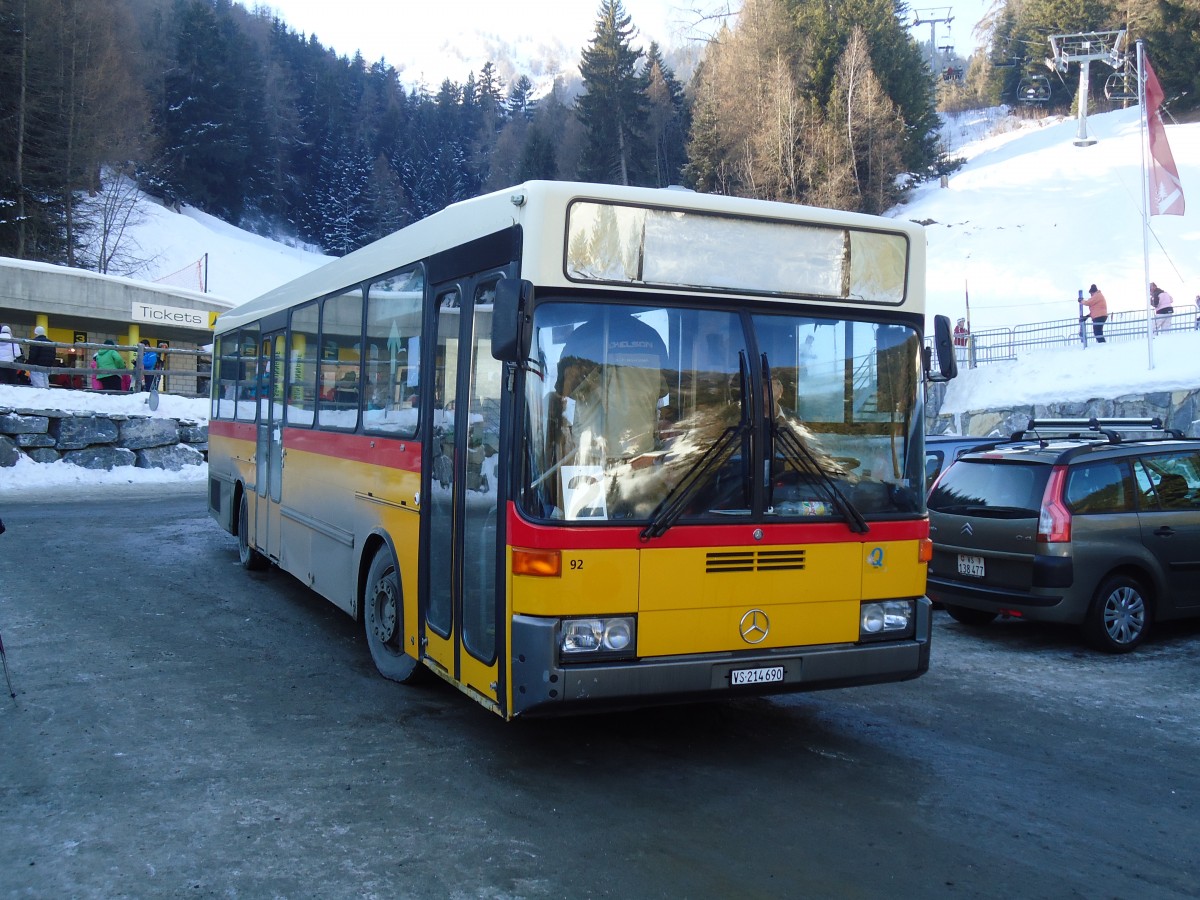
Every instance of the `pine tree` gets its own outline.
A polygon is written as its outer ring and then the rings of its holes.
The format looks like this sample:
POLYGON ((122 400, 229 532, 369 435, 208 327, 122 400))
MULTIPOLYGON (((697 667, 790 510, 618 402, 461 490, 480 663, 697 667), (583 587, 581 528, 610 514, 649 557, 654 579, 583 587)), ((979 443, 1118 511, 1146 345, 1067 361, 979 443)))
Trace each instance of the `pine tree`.
POLYGON ((529 128, 526 142, 521 157, 518 181, 541 179, 546 180, 553 180, 557 178, 556 146, 554 140, 536 123, 529 128))
POLYGON ((0 235, 0 254, 23 258, 44 258, 36 246, 35 236, 43 219, 48 231, 61 237, 61 220, 57 208, 57 192, 47 195, 35 169, 36 151, 30 152, 35 130, 42 113, 38 91, 40 57, 31 47, 35 19, 29 0, 18 0, 0 7, 0 149, 0 235), (37 199, 41 195, 52 201, 44 207, 37 199))
POLYGON ((883 213, 899 199, 894 176, 902 168, 900 123, 895 106, 887 97, 874 73, 865 35, 861 28, 855 28, 835 72, 835 78, 827 117, 840 133, 838 143, 845 148, 853 180, 853 195, 838 205, 875 214, 883 213))
POLYGON ((657 43, 652 42, 646 56, 645 72, 647 97, 649 108, 648 118, 649 136, 652 142, 655 163, 653 185, 661 187, 679 183, 682 167, 686 161, 685 140, 689 125, 687 107, 682 87, 676 79, 674 73, 666 64, 657 43))
POLYGON ((130 49, 121 44, 126 23, 122 5, 115 0, 21 0, 0 7, 0 143, 0 252, 76 265, 76 252, 90 223, 77 217, 78 191, 99 189, 101 166, 110 163, 122 164, 136 156, 145 125, 143 91, 133 78, 130 49))
POLYGON ((372 162, 365 148, 331 138, 327 141, 322 153, 320 191, 314 199, 320 220, 320 243, 328 253, 343 255, 366 244, 375 237, 371 228, 370 215, 377 199, 372 196, 372 162))
POLYGON ((805 172, 808 156, 802 142, 812 105, 802 94, 796 74, 801 67, 795 56, 794 33, 781 0, 746 0, 736 31, 723 30, 698 76, 696 109, 690 151, 693 157, 687 173, 698 188, 774 200, 805 201, 807 194, 805 172))
POLYGON ((519 116, 527 120, 532 120, 536 107, 536 102, 532 100, 533 84, 527 75, 521 74, 510 86, 506 106, 507 115, 511 118, 519 116))
POLYGON ((466 140, 465 145, 468 151, 468 163, 474 192, 486 189, 493 179, 493 170, 501 136, 509 119, 506 108, 498 99, 501 81, 495 76, 493 64, 489 61, 482 67, 479 81, 475 85, 473 73, 468 80, 475 87, 470 98, 464 91, 464 107, 471 106, 468 115, 466 140))
POLYGON ((821 0, 790 0, 797 31, 808 63, 806 92, 825 105, 832 92, 836 69, 855 28, 861 28, 866 39, 875 74, 884 92, 896 106, 903 120, 903 164, 908 171, 925 172, 936 162, 938 119, 936 111, 933 77, 918 45, 900 16, 907 6, 894 0, 844 0, 834 5, 821 0))
POLYGON ((496 73, 494 64, 489 59, 481 69, 478 84, 478 92, 480 108, 485 115, 491 114, 494 121, 497 121, 497 131, 502 118, 503 106, 502 98, 503 86, 502 80, 496 73))
POLYGON ((263 84, 258 58, 232 18, 229 0, 191 0, 178 10, 175 44, 176 63, 165 81, 166 96, 160 126, 165 192, 169 200, 188 202, 237 224, 256 183, 270 181, 260 167, 268 148, 262 124, 263 84))
POLYGON ((602 0, 595 27, 595 35, 583 51, 580 69, 584 84, 584 93, 577 99, 576 113, 586 132, 586 141, 580 164, 582 176, 592 180, 620 184, 650 184, 650 155, 646 149, 647 109, 644 80, 636 69, 642 53, 630 44, 635 31, 620 0, 602 0))
POLYGON ((691 127, 687 147, 688 161, 682 173, 686 183, 700 192, 725 194, 729 192, 727 183, 723 177, 724 135, 720 126, 719 104, 720 100, 717 83, 708 75, 716 53, 723 43, 718 39, 710 48, 709 55, 697 72, 693 82, 696 93, 691 127))

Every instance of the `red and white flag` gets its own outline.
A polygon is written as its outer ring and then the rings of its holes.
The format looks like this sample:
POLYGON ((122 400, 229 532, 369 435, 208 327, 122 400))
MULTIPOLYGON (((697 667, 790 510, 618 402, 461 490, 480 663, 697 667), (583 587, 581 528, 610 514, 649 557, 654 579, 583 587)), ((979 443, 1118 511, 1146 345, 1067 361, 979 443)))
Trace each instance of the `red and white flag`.
POLYGON ((1151 159, 1149 171, 1149 215, 1183 215, 1185 211, 1185 202, 1178 170, 1169 145, 1160 112, 1160 106, 1164 98, 1164 93, 1148 58, 1144 55, 1146 111, 1149 147, 1151 159))

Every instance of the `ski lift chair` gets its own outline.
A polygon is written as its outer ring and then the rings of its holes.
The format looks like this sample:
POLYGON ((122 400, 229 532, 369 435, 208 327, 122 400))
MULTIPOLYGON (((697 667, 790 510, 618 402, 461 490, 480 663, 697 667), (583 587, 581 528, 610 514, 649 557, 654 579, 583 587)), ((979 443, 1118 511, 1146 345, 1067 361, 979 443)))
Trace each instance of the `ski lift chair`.
POLYGON ((1107 77, 1104 86, 1104 94, 1108 100, 1116 102, 1134 101, 1139 100, 1136 74, 1127 63, 1124 68, 1116 70, 1107 77))
POLYGON ((1018 100, 1024 105, 1045 104, 1051 99, 1051 86, 1048 77, 1043 75, 1031 75, 1022 79, 1018 87, 1018 100))

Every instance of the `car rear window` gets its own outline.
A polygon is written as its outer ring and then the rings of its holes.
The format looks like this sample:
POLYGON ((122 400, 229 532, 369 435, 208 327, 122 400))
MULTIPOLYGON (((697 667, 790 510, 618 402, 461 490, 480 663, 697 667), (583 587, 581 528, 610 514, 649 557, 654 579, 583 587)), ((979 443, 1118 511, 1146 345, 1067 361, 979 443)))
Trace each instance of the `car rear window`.
POLYGON ((928 509, 941 512, 992 517, 1038 517, 1046 484, 1051 470, 1051 466, 1026 462, 1015 463, 998 460, 966 458, 948 468, 928 498, 928 509))

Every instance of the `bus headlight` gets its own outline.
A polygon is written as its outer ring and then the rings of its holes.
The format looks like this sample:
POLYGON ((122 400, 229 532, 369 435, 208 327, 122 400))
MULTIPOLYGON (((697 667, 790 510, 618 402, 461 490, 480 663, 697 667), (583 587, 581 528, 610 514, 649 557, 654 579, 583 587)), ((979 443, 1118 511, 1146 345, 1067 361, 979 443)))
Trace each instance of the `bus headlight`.
POLYGON ((860 640, 885 639, 892 639, 909 636, 915 633, 915 608, 912 600, 867 601, 860 606, 860 640))
POLYGON ((631 658, 634 654, 635 617, 630 616, 571 619, 563 620, 560 633, 560 651, 564 660, 583 657, 594 658, 631 658))

